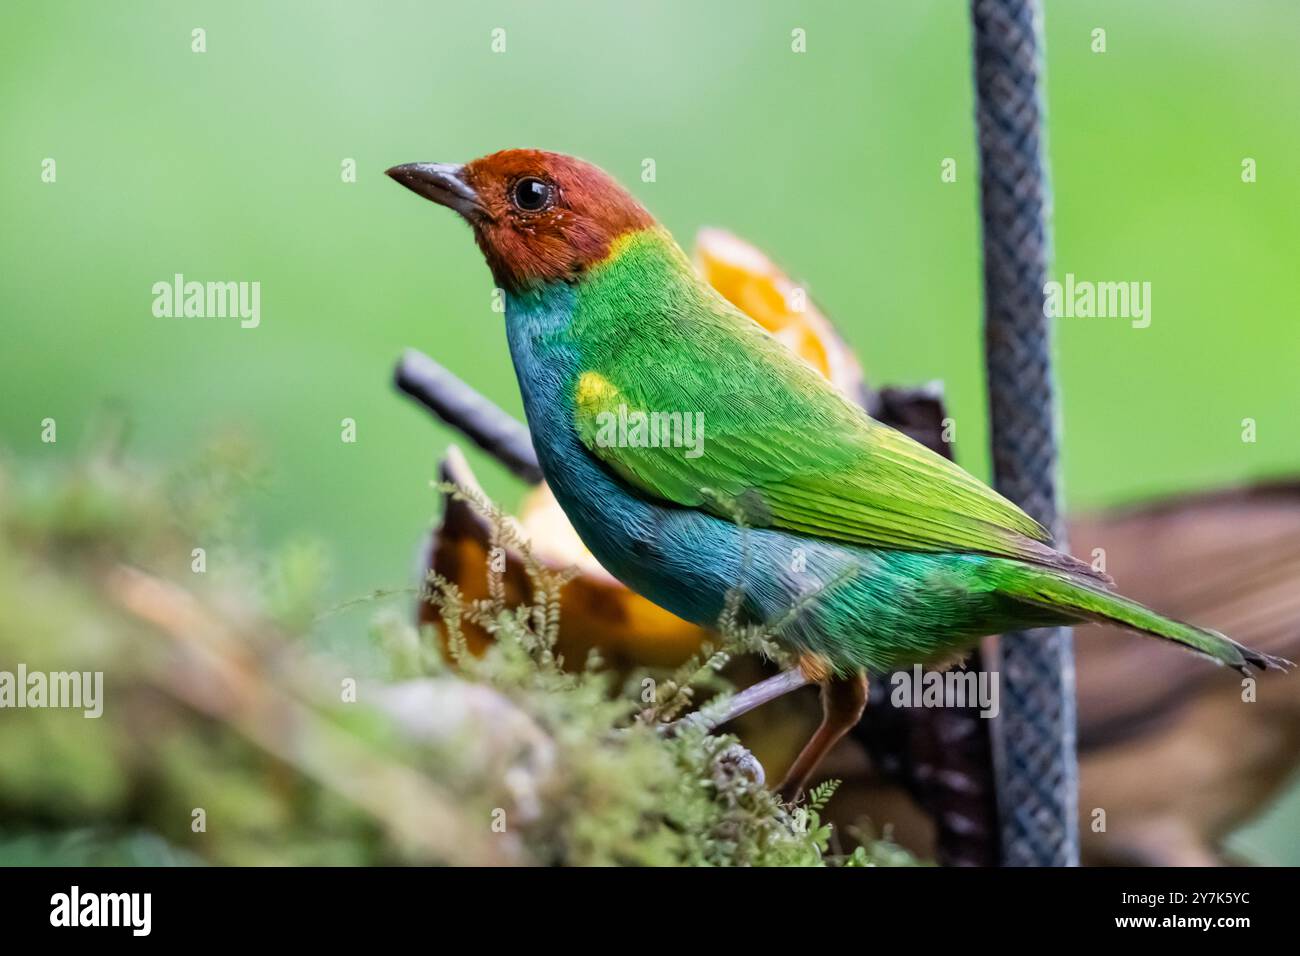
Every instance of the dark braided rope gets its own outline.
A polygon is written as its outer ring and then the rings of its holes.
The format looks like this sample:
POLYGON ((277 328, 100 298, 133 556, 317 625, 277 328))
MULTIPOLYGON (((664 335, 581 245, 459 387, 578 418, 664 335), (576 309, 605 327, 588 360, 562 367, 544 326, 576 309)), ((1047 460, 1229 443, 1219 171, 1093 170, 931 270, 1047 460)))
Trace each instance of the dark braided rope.
MULTIPOLYGON (((1059 536, 1054 393, 1050 326, 1043 309, 1048 243, 1045 213, 1047 198, 1041 136, 1039 13, 1037 0, 972 0, 984 253, 985 341, 995 487, 1059 536)), ((1068 628, 1004 634, 999 641, 1001 711, 994 734, 1003 865, 1078 865, 1077 778, 1072 640, 1068 628)))

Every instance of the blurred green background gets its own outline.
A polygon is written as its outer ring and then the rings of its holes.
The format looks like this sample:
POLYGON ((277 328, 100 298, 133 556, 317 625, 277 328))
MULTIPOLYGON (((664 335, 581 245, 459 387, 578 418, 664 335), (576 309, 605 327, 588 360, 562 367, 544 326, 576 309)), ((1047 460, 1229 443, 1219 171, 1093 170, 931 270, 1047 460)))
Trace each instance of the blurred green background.
MULTIPOLYGON (((257 512, 268 538, 309 535, 330 547, 338 600, 409 584, 415 540, 436 509, 427 481, 450 434, 392 391, 389 373, 403 346, 419 346, 514 413, 521 408, 486 270, 465 226, 384 178, 384 167, 413 160, 464 160, 502 147, 538 146, 582 155, 620 177, 685 243, 701 225, 723 225, 763 247, 804 282, 854 345, 876 384, 945 380, 964 465, 985 474, 977 202, 967 4, 958 0, 902 3, 755 2, 203 3, 10 0, 0 13, 7 55, 0 64, 0 297, 3 448, 18 458, 72 456, 106 404, 126 409, 137 454, 166 459, 231 426, 254 436, 273 471, 257 512), (261 327, 241 330, 236 320, 154 318, 151 286, 180 272, 189 279, 261 282, 261 327), (58 445, 40 443, 40 421, 58 420, 58 445), (358 443, 340 442, 342 418, 357 420, 358 443), (940 160, 957 160, 957 183, 940 182, 940 160), (791 29, 806 30, 807 53, 791 53, 791 29), (191 53, 191 30, 206 30, 207 53, 191 53), (657 182, 640 182, 642 159, 656 160, 657 182), (41 182, 43 159, 57 161, 57 183, 41 182), (505 28, 506 52, 491 51, 492 29, 505 28), (356 160, 357 182, 341 181, 343 160, 356 160)), ((1299 6, 1293 2, 1046 2, 1047 81, 1056 276, 1152 282, 1152 325, 1138 330, 1122 319, 1062 319, 1058 333, 1067 501, 1079 509, 1300 471, 1298 254, 1300 250, 1299 6), (1258 182, 1242 183, 1242 158, 1257 160, 1258 182), (1095 27, 1107 30, 1107 53, 1090 50, 1095 27), (1257 420, 1257 443, 1240 440, 1246 417, 1257 420)), ((1254 857, 1300 864, 1298 799, 1239 839, 1254 857)), ((511 504, 518 486, 483 456, 470 456, 489 492, 511 504)))

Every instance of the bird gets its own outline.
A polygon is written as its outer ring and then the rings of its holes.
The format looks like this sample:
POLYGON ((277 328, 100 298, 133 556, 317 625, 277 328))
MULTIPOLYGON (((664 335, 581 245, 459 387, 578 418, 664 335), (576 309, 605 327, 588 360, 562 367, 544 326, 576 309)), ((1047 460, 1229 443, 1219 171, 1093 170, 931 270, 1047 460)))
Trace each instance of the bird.
POLYGON ((535 149, 504 149, 466 163, 407 163, 385 171, 397 183, 457 213, 468 225, 504 300, 506 336, 540 468, 570 522, 599 563, 629 588, 687 621, 709 626, 729 612, 742 624, 768 629, 797 665, 734 696, 728 718, 809 682, 820 684, 823 720, 777 789, 784 800, 797 800, 827 752, 859 720, 867 702, 867 675, 917 665, 941 669, 961 660, 982 637, 1000 632, 1096 621, 1166 640, 1242 672, 1286 668, 1289 662, 1250 649, 1220 633, 1173 620, 1119 594, 1105 572, 1052 547, 1049 533, 1025 512, 950 460, 878 421, 704 282, 666 228, 606 171, 574 156, 535 149))

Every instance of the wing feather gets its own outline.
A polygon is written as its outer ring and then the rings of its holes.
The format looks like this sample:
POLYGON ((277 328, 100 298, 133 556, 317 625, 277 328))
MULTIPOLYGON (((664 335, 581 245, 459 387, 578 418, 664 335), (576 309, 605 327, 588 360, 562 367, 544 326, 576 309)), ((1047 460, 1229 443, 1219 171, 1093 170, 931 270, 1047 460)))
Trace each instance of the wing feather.
POLYGON ((907 550, 976 552, 1023 559, 1100 577, 1087 565, 1047 547, 1048 533, 1022 510, 952 462, 897 431, 874 420, 764 330, 720 299, 709 299, 686 315, 648 315, 637 335, 606 340, 606 348, 589 348, 574 396, 576 429, 587 448, 642 494, 756 526, 773 527, 854 544, 907 550), (610 421, 621 414, 634 418, 639 413, 701 414, 704 440, 699 455, 686 455, 686 449, 610 440, 610 421))

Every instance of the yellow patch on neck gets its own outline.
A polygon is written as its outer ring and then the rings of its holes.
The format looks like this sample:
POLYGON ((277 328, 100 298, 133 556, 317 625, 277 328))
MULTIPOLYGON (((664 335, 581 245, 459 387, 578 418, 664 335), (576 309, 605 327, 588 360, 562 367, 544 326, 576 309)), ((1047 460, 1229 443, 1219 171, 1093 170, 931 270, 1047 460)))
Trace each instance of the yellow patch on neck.
MULTIPOLYGON (((634 246, 643 245, 649 242, 656 242, 670 249, 677 249, 675 241, 665 227, 657 224, 648 227, 631 229, 620 234, 611 241, 605 255, 593 265, 597 268, 605 266, 616 260, 634 246)), ((687 261, 684 254, 679 252, 683 261, 687 261)))
POLYGON ((586 371, 580 377, 577 384, 575 398, 577 406, 581 409, 597 409, 607 406, 620 394, 618 388, 601 374, 593 371, 586 371))

